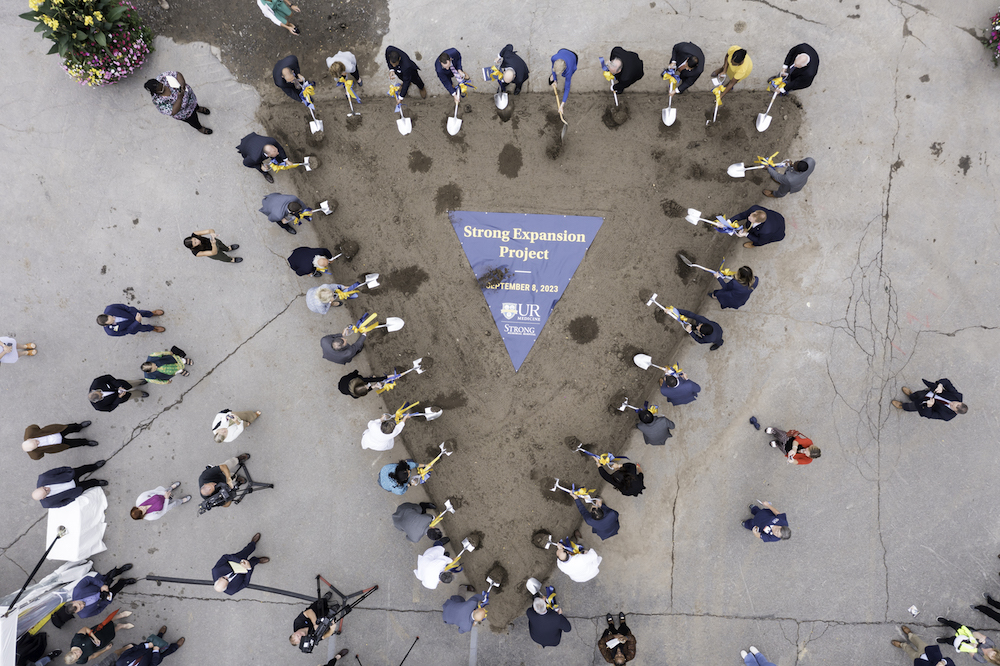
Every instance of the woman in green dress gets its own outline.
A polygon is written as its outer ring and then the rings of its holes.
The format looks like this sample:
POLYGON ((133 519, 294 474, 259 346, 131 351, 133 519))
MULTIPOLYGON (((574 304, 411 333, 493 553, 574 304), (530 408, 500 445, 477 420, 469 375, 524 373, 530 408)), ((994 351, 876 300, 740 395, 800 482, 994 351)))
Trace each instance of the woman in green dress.
POLYGON ((290 4, 284 0, 257 0, 257 3, 264 15, 277 25, 281 26, 288 30, 292 35, 299 35, 300 31, 294 24, 289 22, 290 17, 292 12, 300 12, 299 7, 294 4, 290 4))

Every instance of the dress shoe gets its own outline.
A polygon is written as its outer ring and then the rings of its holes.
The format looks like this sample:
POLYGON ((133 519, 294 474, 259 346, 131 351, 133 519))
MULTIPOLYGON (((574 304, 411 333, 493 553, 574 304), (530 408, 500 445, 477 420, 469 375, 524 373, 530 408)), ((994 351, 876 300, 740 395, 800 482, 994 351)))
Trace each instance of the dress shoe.
POLYGON ((81 428, 85 428, 90 426, 91 424, 92 426, 92 421, 88 420, 86 420, 80 424, 81 428))
POLYGON ((261 538, 261 534, 262 533, 258 532, 252 537, 251 542, 254 543, 258 543, 261 538))
POLYGON ((98 484, 96 484, 100 487, 104 487, 108 485, 110 483, 106 480, 98 480, 98 484))
POLYGON ((62 650, 56 650, 52 651, 45 656, 52 660, 56 658, 62 654, 62 650))
POLYGON ((191 501, 192 497, 191 495, 187 495, 180 500, 182 504, 186 504, 187 502, 191 501))
POLYGON ((283 227, 285 231, 289 233, 289 234, 296 235, 297 233, 296 229, 290 226, 286 226, 284 227, 283 227))
POLYGON ((242 453, 244 454, 239 454, 237 457, 239 462, 245 462, 251 458, 251 454, 247 453, 242 453))
POLYGON ((265 172, 264 174, 263 172, 263 176, 268 183, 274 183, 274 179, 272 175, 269 173, 265 172))
POLYGON ((624 623, 625 623, 626 619, 625 613, 621 612, 620 612, 618 617, 619 619, 619 624, 624 623))
POLYGON ((890 643, 895 647, 900 648, 904 647, 901 641, 894 639, 890 641, 890 643))
POLYGON ((901 401, 896 400, 892 400, 891 403, 892 406, 898 409, 902 409, 903 407, 903 403, 902 405, 901 401))
POLYGON ((238 244, 233 244, 230 246, 230 250, 238 250, 240 247, 240 245, 238 244))
POLYGON ((132 569, 134 565, 131 563, 128 563, 116 568, 116 575, 119 575, 132 569))
POLYGON ((178 648, 182 647, 185 642, 185 637, 180 637, 175 643, 175 644, 178 648))
POLYGON ((239 263, 243 262, 243 258, 241 257, 236 257, 235 259, 234 257, 231 263, 239 263))
POLYGON ((94 463, 95 468, 99 468, 103 467, 106 463, 106 460, 99 460, 94 463))
POLYGON ((772 191, 770 190, 763 190, 763 194, 768 197, 772 198, 776 198, 772 191))
POLYGON ((607 613, 606 616, 606 620, 609 626, 613 628, 614 628, 614 621, 613 617, 611 613, 607 613))
POLYGON ((718 344, 714 344, 710 347, 710 351, 714 351, 720 348, 722 346, 718 344))
POLYGON ((258 564, 266 564, 270 562, 270 558, 266 556, 262 557, 258 557, 258 564))
POLYGON ((177 481, 178 482, 173 482, 170 487, 170 490, 173 490, 177 488, 181 485, 181 482, 177 481))
POLYGON ((157 309, 152 311, 153 316, 162 316, 165 312, 161 309, 157 309))
POLYGON ((157 633, 157 637, 158 636, 162 638, 163 636, 166 632, 168 628, 166 625, 161 626, 161 627, 157 633))
POLYGON ((140 391, 140 396, 143 398, 148 398, 149 396, 148 392, 142 391, 141 393, 140 391))
POLYGON ((912 392, 909 388, 904 386, 904 387, 900 388, 904 395, 909 396, 913 393, 912 392))
POLYGON ((99 442, 92 440, 87 440, 86 445, 91 447, 98 446, 99 442))
POLYGON ((349 653, 348 649, 344 648, 337 653, 333 659, 338 660, 344 657, 349 653))
POLYGON ((422 96, 420 97, 425 99, 427 96, 427 92, 425 88, 421 89, 420 90, 420 94, 422 96))
POLYGON ((137 584, 138 580, 134 578, 128 578, 122 580, 122 583, 127 586, 128 585, 132 585, 137 584))

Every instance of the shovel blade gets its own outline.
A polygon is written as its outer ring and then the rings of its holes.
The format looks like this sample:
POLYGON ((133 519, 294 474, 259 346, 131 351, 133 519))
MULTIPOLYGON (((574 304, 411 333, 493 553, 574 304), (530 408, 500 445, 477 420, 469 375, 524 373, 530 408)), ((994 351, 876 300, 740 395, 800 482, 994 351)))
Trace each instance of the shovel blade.
POLYGON ((693 261, 685 255, 682 253, 678 252, 677 255, 686 265, 690 267, 693 266, 693 261))
POLYGON ((756 122, 756 128, 758 132, 763 132, 767 130, 773 118, 765 113, 760 113, 762 114, 758 114, 756 122))
POLYGON ((457 135, 461 128, 462 124, 462 120, 458 118, 453 117, 449 117, 447 123, 447 130, 449 134, 453 136, 457 135))
POLYGON ((667 126, 671 126, 675 122, 676 118, 676 109, 670 108, 664 108, 661 112, 661 117, 663 124, 667 126))
POLYGON ((564 123, 560 136, 560 141, 564 141, 568 128, 568 124, 564 123))
POLYGON ((633 358, 634 364, 642 369, 648 369, 651 364, 651 356, 644 354, 636 354, 633 358))
POLYGON ((377 273, 372 274, 366 274, 364 278, 366 285, 369 289, 372 289, 379 286, 378 279, 380 275, 377 273))
POLYGON ((397 127, 401 135, 408 135, 412 130, 412 124, 410 118, 401 118, 396 120, 397 127))
POLYGON ((498 110, 503 110, 508 106, 509 102, 508 93, 497 93, 494 97, 495 105, 498 110))
POLYGON ((404 320, 400 318, 396 317, 386 317, 385 324, 387 331, 392 332, 400 330, 404 325, 404 320))
POLYGON ((744 177, 745 175, 746 168, 744 163, 734 163, 728 167, 727 172, 731 177, 738 178, 744 177))
POLYGON ((436 409, 429 407, 424 410, 424 416, 427 421, 433 420, 439 418, 443 413, 443 409, 436 409))
POLYGON ((314 120, 309 122, 309 126, 312 133, 315 134, 323 131, 323 120, 314 120))
POLYGON ((690 208, 687 210, 687 214, 685 218, 688 222, 694 225, 697 225, 699 220, 701 217, 701 211, 694 209, 690 208))

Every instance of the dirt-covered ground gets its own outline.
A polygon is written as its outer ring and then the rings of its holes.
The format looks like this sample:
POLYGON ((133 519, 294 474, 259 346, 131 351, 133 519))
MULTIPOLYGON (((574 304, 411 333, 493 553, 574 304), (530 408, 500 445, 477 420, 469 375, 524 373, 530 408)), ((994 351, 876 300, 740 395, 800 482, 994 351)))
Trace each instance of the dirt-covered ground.
MULTIPOLYGON (((660 302, 706 313, 725 328, 737 325, 738 316, 705 299, 710 277, 681 264, 677 251, 711 267, 739 242, 684 222, 686 208, 732 215, 766 199, 760 193, 769 181, 759 170, 738 181, 725 174, 727 165, 780 151, 785 159, 803 114, 793 98, 778 103, 770 130, 757 134, 752 121, 768 100, 764 93, 734 92, 727 96, 715 124, 705 127, 714 103, 710 93, 687 93, 677 98, 678 120, 668 129, 659 120, 665 97, 625 94, 616 112, 609 94, 572 94, 565 111, 570 127, 564 143, 558 140, 561 124, 549 94, 521 94, 504 113, 496 111, 489 94, 475 94, 461 103, 462 131, 453 138, 446 133, 446 119, 454 108, 449 97, 409 98, 405 110, 414 130, 405 138, 396 131, 393 101, 371 82, 364 90, 360 117, 347 122, 347 102, 325 72, 324 57, 342 49, 356 52, 363 77, 385 64, 366 55, 376 52, 389 20, 384 0, 333 3, 332 9, 306 2, 294 19, 304 32, 296 38, 239 3, 200 3, 172 0, 166 12, 152 0, 139 0, 155 31, 180 41, 199 40, 221 47, 224 64, 262 93, 261 123, 297 159, 309 153, 322 161, 318 171, 277 175, 275 190, 298 195, 308 203, 335 198, 340 204, 334 216, 318 218, 318 230, 328 248, 350 239, 362 248, 352 263, 337 262, 333 277, 343 283, 372 270, 385 276, 384 286, 350 304, 355 317, 366 311, 405 318, 406 328, 391 335, 374 334, 365 350, 375 371, 407 365, 415 358, 433 359, 429 373, 408 377, 384 399, 389 412, 408 400, 445 408, 445 416, 433 422, 411 421, 401 437, 414 459, 427 463, 443 440, 454 440, 456 453, 440 463, 426 489, 440 506, 449 497, 457 510, 444 524, 454 542, 475 533, 480 549, 463 559, 470 579, 478 585, 497 562, 509 573, 508 585, 491 599, 490 626, 500 631, 529 604, 523 583, 530 575, 544 579, 553 567, 554 553, 532 547, 532 533, 545 528, 557 538, 571 534, 581 519, 566 494, 549 492, 554 477, 589 487, 602 487, 595 466, 566 442, 576 436, 597 451, 619 453, 636 416, 616 411, 624 396, 639 402, 652 389, 657 375, 637 369, 630 358, 641 350, 655 355, 655 362, 670 362, 670 349, 686 341, 675 323, 644 303, 654 290, 660 302), (602 228, 520 371, 516 374, 447 214, 452 210, 603 216, 602 228), (274 61, 296 52, 306 76, 318 80, 317 107, 326 124, 323 135, 310 134, 308 112, 275 89, 270 77, 274 61)), ((670 454, 669 448, 631 452, 646 472, 646 485, 657 483, 657 458, 670 454)), ((345 398, 336 391, 342 368, 330 365, 326 383, 332 409, 345 398)), ((613 508, 642 498, 623 498, 611 489, 607 499, 613 508)), ((381 398, 370 395, 373 415, 382 409, 381 398)), ((601 547, 592 534, 584 545, 601 547)), ((671 443, 683 447, 683 431, 671 443)))
MULTIPOLYGON (((318 104, 327 129, 320 139, 309 133, 306 110, 279 94, 267 94, 259 118, 294 158, 311 153, 322 160, 318 171, 277 176, 276 190, 295 192, 308 203, 334 197, 341 204, 334 216, 318 218, 319 233, 329 247, 351 239, 361 247, 352 263, 337 262, 333 277, 345 283, 368 271, 385 275, 384 286, 350 304, 356 317, 366 310, 406 319, 403 331, 375 336, 365 350, 374 369, 380 372, 422 356, 434 358, 431 372, 407 377, 386 397, 388 412, 410 399, 446 409, 436 422, 411 421, 402 436, 414 459, 426 463, 443 440, 454 439, 457 453, 441 462, 427 488, 438 505, 450 497, 458 512, 446 520, 447 533, 456 541, 473 532, 482 534, 480 549, 465 559, 471 581, 481 581, 495 561, 507 568, 510 584, 491 600, 491 626, 502 629, 529 601, 522 584, 529 576, 545 577, 555 554, 532 547, 531 534, 544 527, 558 538, 572 533, 580 518, 566 495, 549 492, 554 477, 592 487, 601 485, 595 466, 565 443, 573 435, 599 450, 619 453, 636 416, 616 411, 624 395, 637 402, 653 387, 657 375, 637 369, 630 359, 640 350, 654 354, 658 363, 670 362, 670 349, 684 340, 677 325, 644 302, 656 290, 659 302, 704 312, 729 329, 739 318, 705 298, 711 280, 678 262, 678 250, 711 267, 739 242, 683 220, 687 207, 731 215, 764 200, 760 170, 741 181, 728 177, 726 166, 789 146, 802 115, 792 100, 782 104, 768 133, 758 135, 752 123, 765 95, 735 92, 727 97, 716 125, 704 126, 713 104, 710 93, 687 94, 677 99, 678 121, 668 129, 660 121, 661 96, 625 95, 630 117, 619 127, 610 117, 610 95, 574 94, 566 107, 570 128, 563 146, 558 143, 559 120, 549 95, 521 95, 501 117, 487 94, 462 101, 464 125, 456 138, 445 132, 451 98, 413 100, 406 108, 414 132, 405 138, 396 131, 392 102, 378 90, 366 90, 360 123, 347 121, 347 104, 321 80, 318 104), (599 216, 606 221, 521 369, 516 374, 447 214, 450 209, 599 216)), ((657 459, 670 453, 669 447, 631 453, 644 468, 647 484, 657 484, 657 459)), ((336 391, 340 367, 330 367, 326 382, 332 409, 343 399, 336 391)), ((644 500, 619 497, 613 489, 608 495, 611 506, 644 500)), ((683 431, 671 443, 683 447, 683 431)))

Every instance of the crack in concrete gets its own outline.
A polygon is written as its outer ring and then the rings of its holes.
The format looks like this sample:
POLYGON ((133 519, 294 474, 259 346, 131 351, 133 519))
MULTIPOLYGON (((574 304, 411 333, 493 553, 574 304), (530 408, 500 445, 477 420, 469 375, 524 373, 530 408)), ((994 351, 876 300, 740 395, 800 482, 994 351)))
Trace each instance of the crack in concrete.
POLYGON ((776 6, 765 0, 746 0, 744 1, 758 2, 778 11, 791 15, 800 20, 816 24, 826 26, 823 23, 810 19, 786 9, 776 6))
POLYGON ((40 522, 46 518, 46 514, 42 514, 44 515, 40 517, 33 523, 23 532, 19 535, 9 544, 1 549, 0 550, 0 555, 5 555, 7 550, 11 548, 22 538, 26 535, 40 522))
POLYGON ((5 554, 3 556, 9 561, 19 568, 24 574, 25 576, 29 576, 29 572, 22 567, 21 566, 21 565, 11 558, 5 554))
POLYGON ((673 595, 674 577, 675 555, 674 541, 676 530, 677 506, 679 495, 680 486, 679 469, 675 467, 675 486, 674 495, 672 503, 672 519, 670 535, 670 571, 669 575, 670 583, 668 602, 671 608, 673 607, 673 595))

